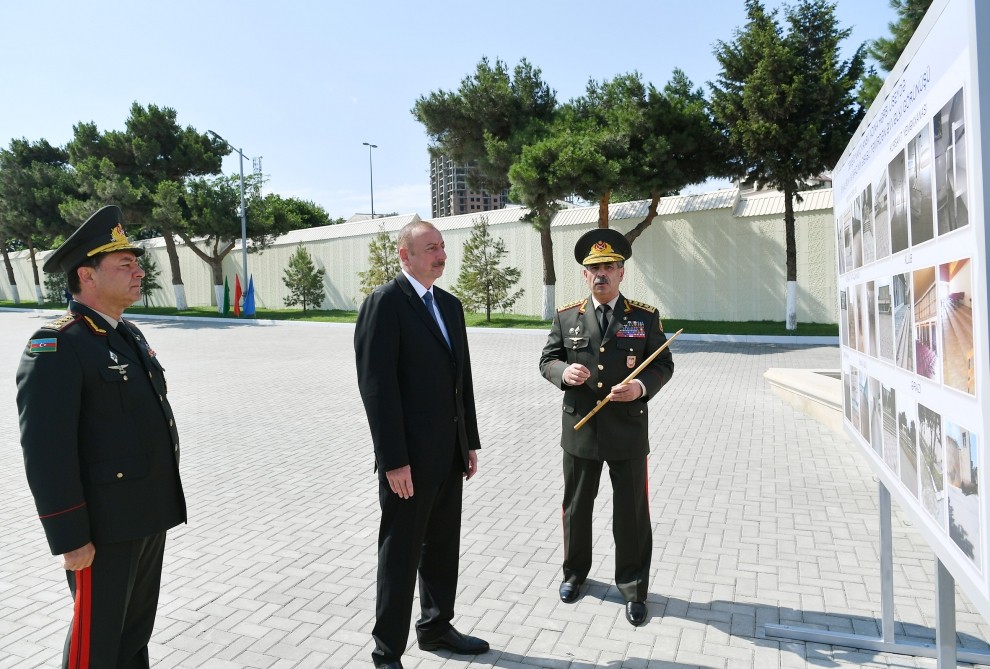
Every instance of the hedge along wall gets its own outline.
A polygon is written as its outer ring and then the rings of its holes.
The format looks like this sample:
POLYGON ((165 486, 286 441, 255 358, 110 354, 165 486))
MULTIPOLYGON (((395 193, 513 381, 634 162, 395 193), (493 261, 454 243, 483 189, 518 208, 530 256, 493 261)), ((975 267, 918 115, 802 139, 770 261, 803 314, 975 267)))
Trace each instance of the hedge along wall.
MULTIPOLYGON (((774 193, 741 194, 737 189, 728 189, 704 194, 663 198, 653 224, 634 242, 632 259, 627 263, 622 291, 631 298, 658 306, 663 317, 714 320, 784 320, 785 272, 783 197, 774 193)), ((359 272, 368 268, 368 243, 383 228, 394 236, 403 225, 420 217, 414 214, 290 232, 262 252, 248 254, 248 269, 254 278, 257 308, 282 308, 288 292, 281 278, 299 243, 307 248, 316 266, 325 269, 325 308, 356 310, 361 297, 359 272)), ((799 322, 837 322, 835 262, 831 191, 824 189, 806 192, 797 208, 798 316, 799 322)), ((520 268, 525 293, 513 309, 514 313, 534 315, 542 312, 543 268, 538 234, 529 223, 519 220, 526 210, 515 208, 477 214, 442 218, 432 221, 443 233, 448 255, 446 271, 437 284, 448 290, 457 280, 464 242, 469 238, 473 221, 486 215, 493 235, 504 239, 508 251, 503 264, 520 268)), ((557 281, 555 298, 558 306, 585 296, 588 292, 572 250, 580 235, 597 225, 597 206, 559 211, 552 226, 557 281)), ((189 305, 215 305, 211 274, 206 264, 180 243, 180 264, 189 305)), ((162 239, 142 242, 159 265, 161 288, 151 296, 151 305, 174 306, 169 265, 162 239)), ((611 225, 624 233, 646 216, 647 201, 616 204, 610 208, 611 225)), ((33 280, 26 251, 11 255, 22 302, 34 302, 33 280)), ((235 274, 242 269, 239 241, 223 263, 233 294, 235 274)), ((5 273, 0 273, 0 299, 11 299, 5 273)))

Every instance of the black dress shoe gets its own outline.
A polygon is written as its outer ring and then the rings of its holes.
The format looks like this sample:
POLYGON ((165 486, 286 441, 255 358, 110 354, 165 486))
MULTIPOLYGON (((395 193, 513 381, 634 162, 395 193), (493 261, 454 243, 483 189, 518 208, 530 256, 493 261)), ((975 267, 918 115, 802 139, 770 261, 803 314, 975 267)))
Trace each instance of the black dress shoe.
POLYGON ((628 622, 632 625, 637 627, 643 625, 646 621, 648 608, 645 601, 641 602, 627 602, 626 605, 625 615, 628 622))
POLYGON ((564 580, 559 587, 559 595, 562 602, 567 603, 572 603, 577 600, 583 580, 575 576, 571 576, 564 580))
POLYGON ((401 661, 397 660, 393 661, 380 664, 375 664, 376 669, 403 669, 401 661))
POLYGON ((464 635, 452 627, 440 637, 430 640, 419 639, 418 645, 421 650, 448 650, 454 653, 471 655, 487 653, 490 648, 488 642, 475 637, 464 635))

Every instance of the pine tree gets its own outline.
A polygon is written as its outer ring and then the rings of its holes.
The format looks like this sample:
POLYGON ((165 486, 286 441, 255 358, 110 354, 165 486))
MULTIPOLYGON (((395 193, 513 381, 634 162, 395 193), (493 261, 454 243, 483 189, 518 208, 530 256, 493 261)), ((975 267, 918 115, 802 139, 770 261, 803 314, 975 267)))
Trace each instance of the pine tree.
POLYGON ((145 273, 141 281, 141 292, 146 309, 149 305, 148 300, 151 294, 156 290, 163 287, 158 283, 158 278, 161 273, 153 257, 146 251, 138 260, 138 264, 145 273))
MULTIPOLYGON (((883 73, 891 72, 904 49, 924 17, 933 0, 889 0, 889 4, 895 11, 898 17, 897 21, 888 23, 891 38, 880 37, 868 43, 867 52, 879 65, 883 73)), ((886 79, 871 66, 861 80, 861 86, 857 96, 858 103, 865 109, 872 104, 886 79)))
POLYGON ((299 245, 296 252, 290 260, 289 266, 285 271, 283 282, 290 291, 290 296, 284 299, 286 306, 302 305, 304 313, 308 306, 319 307, 325 299, 323 284, 325 269, 316 269, 310 255, 303 246, 299 245))
POLYGON ((511 307, 524 293, 523 288, 510 295, 510 291, 520 278, 521 274, 519 269, 512 267, 501 268, 500 264, 507 252, 503 239, 491 237, 488 227, 487 217, 483 216, 473 222, 471 235, 464 245, 464 255, 457 282, 450 290, 459 297, 466 311, 475 311, 484 306, 487 321, 491 321, 491 312, 494 307, 503 312, 511 307))
POLYGON ((65 297, 68 293, 68 284, 66 272, 55 272, 45 276, 44 282, 45 292, 48 301, 56 303, 65 302, 65 297))
POLYGON ((361 280, 360 290, 362 297, 366 297, 377 287, 385 284, 399 274, 401 270, 398 254, 396 241, 382 227, 379 232, 371 241, 369 245, 369 269, 358 273, 361 280))

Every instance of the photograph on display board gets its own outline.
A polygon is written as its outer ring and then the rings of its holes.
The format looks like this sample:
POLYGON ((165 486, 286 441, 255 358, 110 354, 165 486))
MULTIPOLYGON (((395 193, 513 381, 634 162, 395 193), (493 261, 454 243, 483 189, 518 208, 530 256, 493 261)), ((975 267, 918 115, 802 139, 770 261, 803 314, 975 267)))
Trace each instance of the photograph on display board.
POLYGON ((890 207, 891 248, 893 254, 906 250, 910 244, 908 222, 908 203, 907 176, 903 151, 900 151, 888 165, 888 176, 890 207))
POLYGON ((848 418, 852 426, 862 435, 860 414, 861 408, 860 409, 861 395, 859 389, 859 369, 854 367, 849 371, 850 385, 850 413, 848 418))
POLYGON ((920 498, 925 509, 942 529, 947 529, 947 515, 944 502, 944 456, 942 438, 942 421, 939 413, 919 403, 918 408, 918 444, 921 457, 920 475, 921 487, 920 498))
POLYGON ((896 275, 892 279, 892 286, 894 309, 894 339, 895 361, 897 366, 910 372, 914 372, 914 355, 912 305, 911 292, 912 280, 910 272, 896 275))
POLYGON ((939 296, 941 305, 941 321, 943 348, 943 375, 945 385, 970 394, 975 395, 975 370, 974 349, 972 275, 970 257, 939 265, 938 270, 939 296))
POLYGON ((863 265, 863 229, 860 211, 861 207, 856 206, 856 203, 860 201, 858 197, 851 210, 852 244, 852 269, 860 269, 863 265))
POLYGON ((859 217, 862 234, 862 253, 864 266, 873 262, 876 257, 874 229, 872 211, 872 187, 869 183, 864 191, 855 200, 853 206, 853 218, 859 217))
POLYGON ((858 375, 859 393, 859 405, 860 417, 859 431, 868 444, 870 442, 871 436, 870 413, 869 378, 864 370, 860 370, 858 375))
POLYGON ((897 407, 898 413, 898 437, 900 456, 899 461, 900 477, 903 484, 914 497, 918 498, 917 418, 917 411, 915 403, 910 400, 905 401, 901 397, 897 407))
POLYGON ((848 305, 847 321, 848 331, 848 346, 852 349, 862 351, 862 347, 859 337, 859 332, 857 329, 857 320, 858 314, 856 297, 857 295, 857 286, 850 286, 847 291, 848 305))
POLYGON ((839 275, 843 274, 847 271, 852 269, 852 212, 851 207, 846 209, 842 216, 838 229, 838 251, 839 275))
POLYGON ((870 377, 869 382, 869 403, 870 425, 870 442, 872 447, 879 457, 883 458, 883 409, 881 399, 881 386, 880 381, 874 378, 870 377))
POLYGON ((938 382, 941 378, 941 368, 938 319, 939 307, 934 267, 929 267, 913 272, 914 310, 914 340, 916 373, 938 382))
POLYGON ((845 290, 839 290, 840 313, 839 317, 840 337, 840 342, 842 346, 849 347, 848 324, 848 316, 847 294, 845 290))
POLYGON ((945 423, 945 434, 947 493, 950 537, 962 551, 982 571, 982 556, 979 549, 981 542, 981 508, 978 479, 979 465, 978 439, 970 431, 948 420, 945 423))
POLYGON ((936 210, 938 234, 942 235, 967 225, 969 221, 968 212, 969 207, 968 198, 967 150, 964 117, 963 92, 961 88, 955 95, 933 118, 933 128, 935 156, 936 210))
POLYGON ((877 340, 878 356, 882 359, 893 363, 894 336, 891 289, 889 283, 879 283, 876 290, 877 316, 877 340))
POLYGON ((897 430, 896 395, 894 388, 883 385, 881 390, 882 400, 883 424, 883 461, 894 474, 899 476, 899 450, 897 430))
POLYGON ((886 170, 882 170, 872 186, 873 200, 874 233, 876 241, 876 259, 883 259, 891 254, 891 245, 888 200, 888 179, 886 170))
POLYGON ((852 399, 851 386, 852 380, 850 371, 846 370, 842 375, 844 416, 846 421, 852 425, 852 399))
POLYGON ((907 145, 907 162, 908 184, 910 195, 910 214, 911 246, 916 246, 934 238, 934 220, 932 196, 932 168, 931 145, 927 124, 907 145))
POLYGON ((859 286, 860 321, 863 325, 864 339, 864 353, 873 357, 878 356, 875 292, 875 282, 869 281, 859 286))

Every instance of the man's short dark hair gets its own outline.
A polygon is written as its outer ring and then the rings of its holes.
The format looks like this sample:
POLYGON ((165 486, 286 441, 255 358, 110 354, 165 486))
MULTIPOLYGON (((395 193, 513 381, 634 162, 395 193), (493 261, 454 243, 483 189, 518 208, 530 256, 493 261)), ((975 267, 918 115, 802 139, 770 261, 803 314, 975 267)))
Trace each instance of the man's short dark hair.
POLYGON ((86 259, 67 273, 67 286, 70 294, 74 296, 78 295, 81 290, 81 286, 77 270, 82 267, 98 267, 102 260, 105 254, 97 254, 97 255, 86 259))

